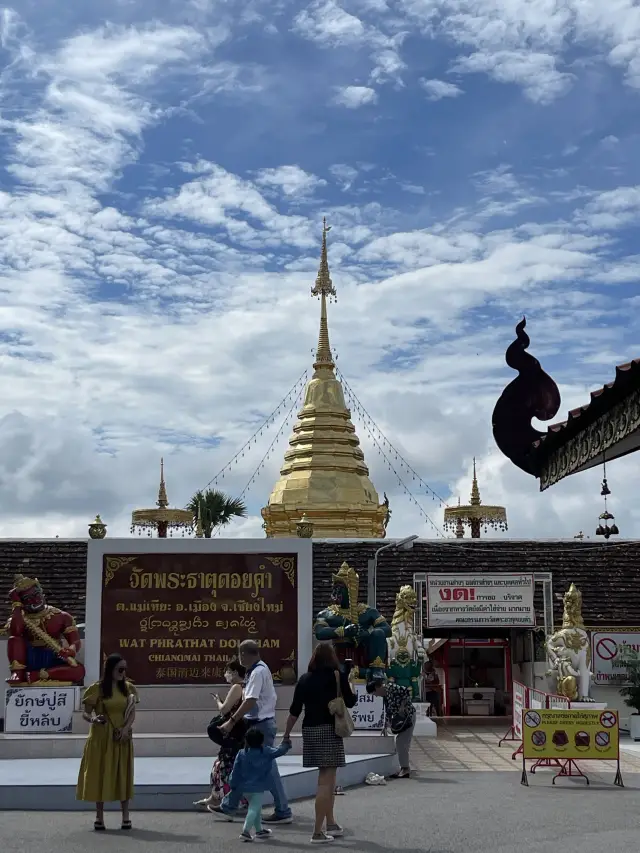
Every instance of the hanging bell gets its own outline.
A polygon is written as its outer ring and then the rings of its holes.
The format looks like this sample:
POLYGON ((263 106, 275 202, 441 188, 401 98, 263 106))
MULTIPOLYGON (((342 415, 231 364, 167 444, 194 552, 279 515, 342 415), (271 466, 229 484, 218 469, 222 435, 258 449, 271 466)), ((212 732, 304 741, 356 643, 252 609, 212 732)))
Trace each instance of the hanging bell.
POLYGON ((596 530, 596 535, 601 536, 605 535, 605 528, 600 524, 599 524, 596 530))
POLYGON ((615 523, 611 526, 610 530, 610 534, 613 535, 617 535, 619 534, 619 530, 616 524, 615 523))

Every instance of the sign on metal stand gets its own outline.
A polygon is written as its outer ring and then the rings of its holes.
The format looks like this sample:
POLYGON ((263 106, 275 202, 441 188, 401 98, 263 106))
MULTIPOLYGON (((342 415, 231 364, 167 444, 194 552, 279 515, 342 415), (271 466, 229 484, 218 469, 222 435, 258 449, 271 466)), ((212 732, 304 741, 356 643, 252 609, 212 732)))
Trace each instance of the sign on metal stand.
POLYGON ((551 761, 561 769, 553 778, 552 785, 560 777, 581 777, 589 784, 589 777, 576 765, 578 760, 599 761, 612 761, 616 763, 615 786, 624 787, 620 767, 619 736, 619 716, 616 710, 586 710, 546 709, 524 709, 522 717, 522 760, 523 764, 521 784, 528 786, 526 760, 535 760, 537 766, 542 766, 541 761, 549 762, 545 766, 552 766, 551 761))
MULTIPOLYGON (((528 698, 529 688, 520 682, 514 681, 512 687, 512 725, 504 736, 499 742, 498 747, 507 742, 522 742, 522 713, 524 709, 528 707, 528 698)), ((511 756, 515 759, 517 751, 511 756)))

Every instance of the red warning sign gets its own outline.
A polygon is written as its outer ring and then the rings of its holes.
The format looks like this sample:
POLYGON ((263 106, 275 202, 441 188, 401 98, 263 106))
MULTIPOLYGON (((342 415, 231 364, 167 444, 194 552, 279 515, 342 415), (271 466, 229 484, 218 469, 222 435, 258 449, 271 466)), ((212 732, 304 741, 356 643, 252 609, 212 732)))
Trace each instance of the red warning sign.
POLYGON ((597 655, 603 660, 609 661, 614 659, 618 652, 618 647, 616 642, 609 636, 598 641, 596 648, 597 655))
POLYGON ((615 726, 617 719, 616 714, 609 711, 604 711, 600 717, 600 721, 601 725, 605 728, 611 728, 615 726))

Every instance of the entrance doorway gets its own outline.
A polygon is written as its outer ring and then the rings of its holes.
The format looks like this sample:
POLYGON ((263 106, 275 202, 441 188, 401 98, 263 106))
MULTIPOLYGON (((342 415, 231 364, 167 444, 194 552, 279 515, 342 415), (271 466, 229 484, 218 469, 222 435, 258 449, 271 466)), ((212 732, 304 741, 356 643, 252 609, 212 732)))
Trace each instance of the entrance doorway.
POLYGON ((458 635, 447 638, 431 656, 439 676, 442 698, 442 716, 467 716, 472 717, 507 716, 511 709, 510 687, 512 679, 511 648, 509 637, 484 638, 458 635))

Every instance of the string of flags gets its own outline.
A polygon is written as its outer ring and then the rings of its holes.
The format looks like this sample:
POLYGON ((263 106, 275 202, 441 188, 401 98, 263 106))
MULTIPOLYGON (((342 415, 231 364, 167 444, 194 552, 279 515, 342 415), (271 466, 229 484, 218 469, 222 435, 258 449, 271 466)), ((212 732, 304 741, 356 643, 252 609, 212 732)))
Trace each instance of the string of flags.
POLYGON ((363 422, 365 427, 376 432, 381 443, 387 447, 391 456, 407 473, 411 475, 413 481, 418 483, 434 501, 438 501, 440 508, 447 508, 447 501, 433 489, 429 484, 425 482, 410 464, 399 452, 378 426, 350 386, 342 373, 336 367, 336 372, 351 401, 353 407, 357 412, 363 422))
MULTIPOLYGON (((306 380, 298 390, 297 396, 293 400, 289 409, 276 434, 268 447, 266 452, 258 464, 239 496, 241 500, 254 483, 264 468, 286 427, 291 421, 296 413, 301 401, 306 383, 306 380)), ((215 536, 221 535, 222 528, 218 527, 215 532, 215 536)))
POLYGON ((257 442, 265 430, 272 425, 280 414, 293 399, 293 405, 295 406, 301 395, 302 391, 306 385, 309 370, 305 369, 301 375, 283 398, 278 405, 252 435, 242 446, 237 452, 217 473, 206 485, 202 490, 203 491, 218 483, 218 481, 224 479, 225 474, 231 470, 252 446, 257 446, 257 442))

